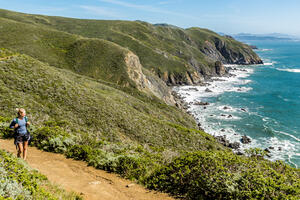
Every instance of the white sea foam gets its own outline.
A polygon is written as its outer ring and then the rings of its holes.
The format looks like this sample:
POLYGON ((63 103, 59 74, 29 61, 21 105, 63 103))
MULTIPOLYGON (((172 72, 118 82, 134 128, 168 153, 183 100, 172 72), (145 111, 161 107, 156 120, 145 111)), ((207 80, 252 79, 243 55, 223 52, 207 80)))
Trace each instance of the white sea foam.
POLYGON ((231 70, 230 73, 234 76, 228 77, 222 77, 214 78, 212 82, 205 86, 185 86, 173 88, 184 98, 186 102, 191 104, 190 109, 189 109, 194 115, 198 122, 200 122, 203 129, 207 132, 213 135, 222 135, 226 134, 228 139, 231 141, 240 141, 241 136, 232 129, 226 128, 225 132, 219 130, 220 124, 219 120, 215 120, 216 122, 215 124, 207 121, 212 119, 231 120, 241 120, 240 116, 233 114, 234 112, 241 113, 246 112, 241 110, 241 108, 234 108, 227 105, 229 109, 224 110, 224 105, 217 107, 219 109, 219 113, 215 113, 216 109, 215 103, 211 103, 206 106, 200 106, 194 105, 191 103, 198 101, 205 101, 206 98, 212 97, 216 97, 220 95, 225 92, 247 92, 251 90, 251 87, 241 86, 247 84, 252 81, 245 79, 254 72, 254 69, 242 66, 234 65, 226 65, 226 67, 235 67, 235 70, 231 70), (211 92, 206 91, 207 89, 211 92), (222 110, 223 114, 221 112, 222 110))
POLYGON ((300 69, 276 69, 280 71, 292 72, 296 73, 300 73, 300 69))
POLYGON ((254 51, 264 51, 262 52, 268 51, 272 51, 272 49, 257 49, 254 51))
MULTIPOLYGON (((240 142, 241 138, 243 134, 238 131, 235 126, 222 126, 221 119, 222 121, 233 120, 237 120, 242 119, 233 113, 239 113, 239 108, 235 108, 231 106, 224 105, 218 105, 216 103, 206 106, 205 105, 206 109, 200 109, 196 107, 191 107, 190 110, 194 115, 200 123, 202 128, 207 132, 215 136, 221 136, 226 135, 226 139, 227 139, 231 142, 240 142), (229 114, 232 114, 232 119, 228 118, 229 114), (229 108, 224 110, 224 106, 229 108), (220 120, 213 120, 218 119, 220 120)), ((296 167, 299 167, 291 160, 298 154, 296 153, 300 151, 299 146, 299 138, 292 135, 284 132, 280 134, 288 134, 288 136, 292 137, 296 140, 294 142, 290 140, 284 140, 280 139, 275 136, 268 138, 251 138, 252 142, 248 144, 241 144, 241 147, 239 151, 243 152, 247 149, 252 148, 259 148, 264 149, 269 147, 273 147, 270 154, 272 156, 268 159, 275 161, 276 160, 287 160, 296 167), (290 158, 287 157, 288 154, 290 158)), ((261 118, 267 122, 272 121, 272 119, 265 117, 261 118)), ((246 113, 251 115, 256 113, 250 113, 246 113)), ((248 124, 249 126, 253 126, 252 124, 248 124)), ((269 130, 276 132, 272 129, 269 130)))
MULTIPOLYGON (((193 102, 206 102, 211 97, 219 98, 220 95, 226 92, 247 92, 252 89, 245 84, 252 82, 246 78, 252 74, 256 68, 247 68, 234 65, 236 69, 229 72, 234 75, 230 77, 222 77, 216 78, 205 86, 189 86, 175 87, 174 90, 178 92, 190 106, 189 111, 195 116, 196 120, 200 123, 202 128, 208 133, 215 136, 221 136, 226 135, 226 138, 231 142, 240 142, 242 135, 245 135, 234 125, 223 125, 221 121, 239 120, 246 115, 255 115, 261 118, 264 123, 264 127, 268 128, 269 123, 274 124, 272 119, 262 116, 257 113, 248 111, 241 108, 236 108, 232 106, 220 104, 220 102, 210 103, 204 106, 194 105, 193 102), (212 92, 204 91, 208 89, 212 92), (228 109, 224 109, 225 105, 228 109)), ((293 135, 281 131, 277 132, 272 129, 269 130, 272 132, 290 137, 294 140, 283 140, 279 139, 275 136, 270 135, 269 139, 261 137, 257 138, 251 138, 252 142, 248 144, 241 144, 240 152, 250 148, 260 148, 264 149, 272 146, 274 148, 271 152, 271 156, 270 160, 287 160, 296 167, 298 166, 292 162, 295 156, 299 156, 296 152, 300 152, 299 143, 299 138, 293 135)), ((248 124, 249 126, 253 126, 253 124, 248 124)), ((257 107, 258 109, 263 107, 257 107)))
POLYGON ((228 105, 221 105, 223 106, 218 106, 217 109, 224 112, 236 112, 237 110, 237 109, 232 107, 228 105))
POLYGON ((264 63, 265 66, 271 66, 275 63, 264 63))
POLYGON ((274 130, 274 132, 282 134, 290 137, 291 138, 292 138, 297 141, 300 142, 300 139, 293 135, 285 132, 283 131, 278 131, 274 130))

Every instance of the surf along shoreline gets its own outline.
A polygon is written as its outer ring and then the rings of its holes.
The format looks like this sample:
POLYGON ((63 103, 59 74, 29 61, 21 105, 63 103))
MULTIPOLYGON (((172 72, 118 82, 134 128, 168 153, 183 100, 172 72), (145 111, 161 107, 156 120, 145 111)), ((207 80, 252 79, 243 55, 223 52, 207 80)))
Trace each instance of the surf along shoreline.
MULTIPOLYGON (((205 116, 200 112, 205 112, 209 110, 217 110, 232 111, 233 109, 230 105, 219 108, 214 103, 210 103, 207 98, 219 96, 226 92, 249 92, 252 88, 242 86, 250 82, 250 80, 244 79, 253 73, 255 68, 260 66, 269 65, 269 63, 264 64, 246 65, 240 65, 232 64, 224 65, 226 71, 225 75, 221 76, 206 78, 202 84, 198 85, 172 86, 172 93, 177 102, 177 106, 193 117, 198 125, 199 130, 202 130, 216 138, 216 141, 227 147, 231 148, 233 152, 239 155, 244 155, 246 149, 253 148, 252 142, 256 143, 256 140, 251 138, 250 136, 238 134, 233 129, 229 129, 229 133, 224 129, 217 130, 212 131, 210 128, 211 124, 206 121, 205 116)), ((232 114, 222 114, 216 117, 215 115, 217 123, 220 123, 221 119, 238 120, 238 118, 232 114)), ((268 158, 271 158, 271 152, 269 148, 264 149, 268 158)), ((238 111, 247 113, 248 112, 247 108, 239 108, 238 111)))

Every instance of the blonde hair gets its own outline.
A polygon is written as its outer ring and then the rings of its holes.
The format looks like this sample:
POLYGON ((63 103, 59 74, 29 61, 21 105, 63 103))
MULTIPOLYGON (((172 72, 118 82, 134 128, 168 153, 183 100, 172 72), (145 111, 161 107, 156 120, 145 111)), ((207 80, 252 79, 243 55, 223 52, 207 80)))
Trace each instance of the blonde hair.
POLYGON ((24 108, 16 108, 17 114, 19 116, 21 115, 19 114, 26 112, 24 108))

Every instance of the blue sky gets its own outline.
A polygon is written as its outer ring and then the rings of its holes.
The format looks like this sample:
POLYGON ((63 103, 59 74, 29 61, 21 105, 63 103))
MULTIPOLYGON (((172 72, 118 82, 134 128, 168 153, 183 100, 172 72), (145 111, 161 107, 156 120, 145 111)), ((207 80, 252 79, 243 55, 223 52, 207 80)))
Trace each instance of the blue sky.
POLYGON ((152 23, 166 23, 175 25, 184 28, 197 26, 198 27, 207 28, 217 32, 223 32, 229 34, 244 32, 251 33, 271 33, 276 32, 296 35, 300 36, 300 0, 203 0, 146 0, 142 1, 132 0, 40 0, 0 0, 0 8, 28 13, 72 17, 76 18, 105 19, 140 20, 152 23))

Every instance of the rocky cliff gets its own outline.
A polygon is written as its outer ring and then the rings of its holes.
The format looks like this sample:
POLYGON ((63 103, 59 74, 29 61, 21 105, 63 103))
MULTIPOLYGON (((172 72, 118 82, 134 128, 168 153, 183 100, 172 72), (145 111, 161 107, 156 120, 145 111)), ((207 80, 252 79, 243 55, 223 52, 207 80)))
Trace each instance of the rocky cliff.
POLYGON ((205 41, 205 43, 204 47, 200 49, 204 54, 214 60, 216 60, 220 61, 224 64, 238 64, 242 65, 257 64, 261 64, 263 63, 261 59, 253 52, 250 46, 243 44, 239 44, 241 45, 239 49, 235 49, 231 47, 224 41, 217 38, 216 38, 214 44, 209 41, 205 41))
POLYGON ((171 90, 166 85, 163 81, 150 72, 145 69, 143 73, 143 68, 139 60, 138 56, 129 51, 125 57, 125 61, 127 68, 127 72, 130 79, 136 84, 137 88, 138 89, 143 92, 153 94, 160 99, 161 99, 168 104, 172 105, 176 103, 175 102, 174 98, 171 94, 171 90))

